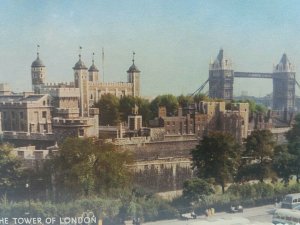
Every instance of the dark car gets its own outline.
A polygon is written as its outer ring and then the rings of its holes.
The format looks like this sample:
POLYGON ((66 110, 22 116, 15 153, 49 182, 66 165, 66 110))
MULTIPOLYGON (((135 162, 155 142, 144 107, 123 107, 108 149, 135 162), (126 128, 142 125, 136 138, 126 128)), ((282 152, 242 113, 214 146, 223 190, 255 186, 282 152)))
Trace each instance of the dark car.
POLYGON ((133 219, 132 224, 135 225, 141 225, 141 221, 140 218, 135 218, 137 219, 133 219))

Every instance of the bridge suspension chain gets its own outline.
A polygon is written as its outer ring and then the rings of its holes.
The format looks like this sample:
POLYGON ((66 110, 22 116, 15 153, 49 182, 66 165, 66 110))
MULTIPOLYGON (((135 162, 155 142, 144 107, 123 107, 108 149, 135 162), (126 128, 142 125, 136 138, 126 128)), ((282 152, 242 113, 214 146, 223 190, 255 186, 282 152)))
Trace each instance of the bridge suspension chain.
POLYGON ((300 88, 300 84, 298 83, 296 79, 295 80, 296 85, 297 83, 298 88, 300 88))
POLYGON ((201 92, 209 81, 209 79, 207 79, 198 89, 191 94, 191 96, 197 95, 196 94, 201 92))

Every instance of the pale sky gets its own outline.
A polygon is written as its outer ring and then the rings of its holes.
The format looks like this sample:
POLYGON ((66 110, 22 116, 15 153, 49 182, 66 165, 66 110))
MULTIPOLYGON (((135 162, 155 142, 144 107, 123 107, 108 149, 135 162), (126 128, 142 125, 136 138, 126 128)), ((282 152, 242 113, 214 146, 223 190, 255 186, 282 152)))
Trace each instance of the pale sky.
MULTIPOLYGON (((78 52, 79 46, 83 47, 82 58, 87 67, 91 65, 92 53, 95 52, 96 66, 102 71, 102 64, 101 53, 104 47, 104 81, 126 81, 127 77, 126 71, 131 65, 132 51, 136 51, 135 60, 136 64, 141 71, 141 92, 143 96, 155 96, 161 94, 170 93, 176 95, 193 93, 208 77, 208 66, 211 58, 215 59, 220 48, 224 49, 225 54, 232 60, 235 71, 264 72, 272 72, 273 64, 277 64, 285 51, 291 62, 295 64, 297 81, 300 81, 300 5, 298 0, 205 0, 97 0, 0 0, 0 68, 0 83, 9 83, 13 90, 18 92, 31 89, 30 67, 36 56, 36 44, 40 45, 40 57, 46 66, 47 72, 47 82, 73 81, 73 72, 72 68, 78 59, 78 52)), ((235 79, 234 90, 234 95, 240 95, 242 90, 247 91, 249 95, 262 96, 272 92, 272 80, 251 79, 235 79)))

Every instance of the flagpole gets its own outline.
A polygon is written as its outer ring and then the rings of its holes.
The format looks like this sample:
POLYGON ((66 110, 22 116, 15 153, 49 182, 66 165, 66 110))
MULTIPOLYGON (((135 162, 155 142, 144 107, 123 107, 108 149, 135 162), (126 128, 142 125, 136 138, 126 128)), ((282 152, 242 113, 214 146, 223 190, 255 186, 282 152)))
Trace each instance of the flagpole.
POLYGON ((102 69, 103 83, 104 81, 104 49, 102 46, 102 69))

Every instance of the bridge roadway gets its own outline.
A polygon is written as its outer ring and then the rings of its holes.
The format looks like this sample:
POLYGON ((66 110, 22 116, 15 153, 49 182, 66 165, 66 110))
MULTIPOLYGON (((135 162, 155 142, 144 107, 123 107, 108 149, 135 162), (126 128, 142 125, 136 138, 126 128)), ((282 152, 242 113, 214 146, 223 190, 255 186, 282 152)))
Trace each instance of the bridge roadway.
POLYGON ((249 78, 273 78, 273 74, 271 73, 263 73, 257 72, 259 73, 251 72, 234 72, 234 77, 241 78, 246 78, 244 77, 249 78))
MULTIPOLYGON (((264 206, 251 208, 245 208, 243 213, 238 213, 232 214, 223 212, 217 213, 209 218, 208 219, 219 218, 225 218, 229 219, 235 217, 243 217, 248 219, 255 224, 256 221, 258 225, 259 224, 271 224, 272 218, 272 212, 275 210, 274 205, 268 205, 264 206)), ((168 220, 143 223, 143 225, 184 225, 195 224, 194 222, 203 220, 202 221, 207 219, 204 215, 199 215, 196 220, 192 219, 187 221, 181 220, 168 220)))

